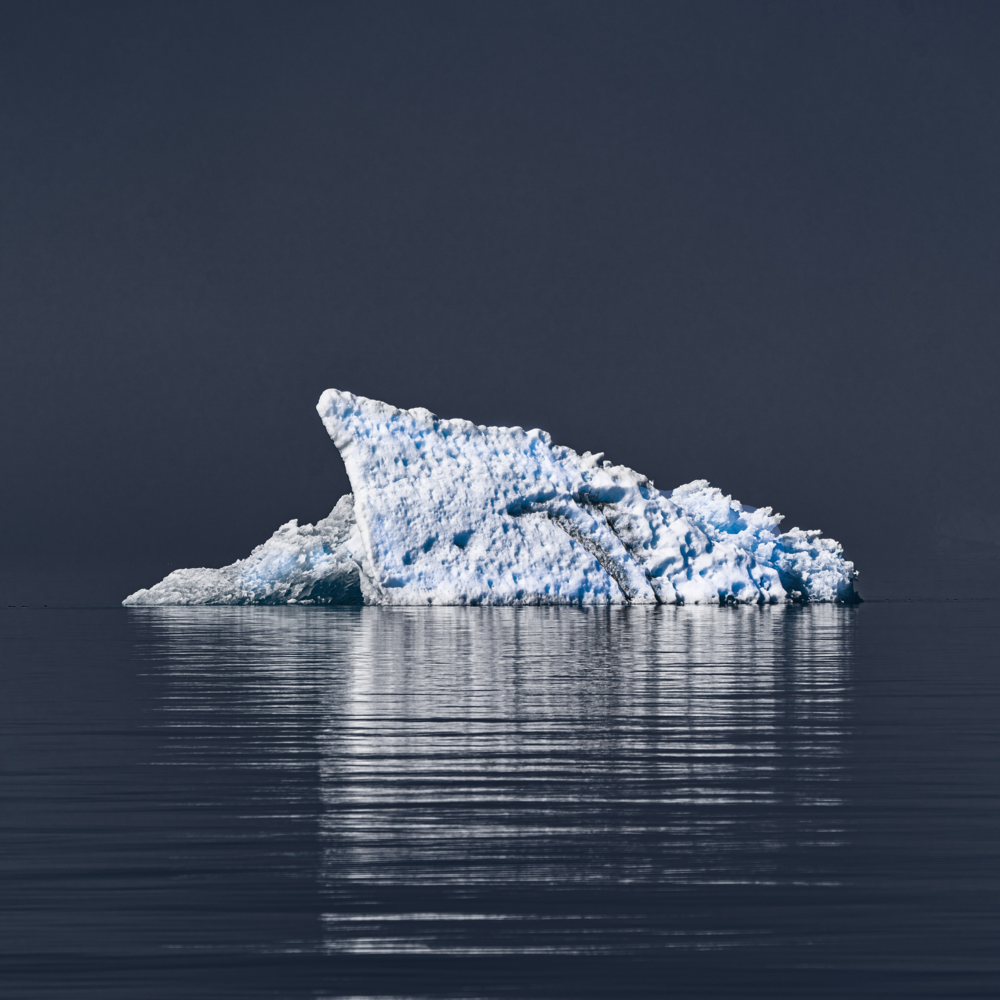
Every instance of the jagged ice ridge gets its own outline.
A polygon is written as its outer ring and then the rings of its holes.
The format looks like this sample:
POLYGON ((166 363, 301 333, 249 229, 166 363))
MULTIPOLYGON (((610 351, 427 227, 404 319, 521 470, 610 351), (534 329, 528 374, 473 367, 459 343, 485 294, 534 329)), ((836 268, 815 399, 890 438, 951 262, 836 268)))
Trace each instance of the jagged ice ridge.
POLYGON ((125 599, 125 605, 257 604, 502 605, 558 604, 753 603, 856 600, 854 565, 844 558, 841 545, 815 531, 779 532, 780 517, 767 508, 746 508, 702 479, 663 493, 647 477, 593 454, 555 445, 543 430, 479 426, 461 419, 441 419, 424 408, 403 409, 330 388, 316 407, 346 466, 354 493, 341 498, 329 516, 310 526, 290 521, 246 558, 221 569, 182 569, 125 599))

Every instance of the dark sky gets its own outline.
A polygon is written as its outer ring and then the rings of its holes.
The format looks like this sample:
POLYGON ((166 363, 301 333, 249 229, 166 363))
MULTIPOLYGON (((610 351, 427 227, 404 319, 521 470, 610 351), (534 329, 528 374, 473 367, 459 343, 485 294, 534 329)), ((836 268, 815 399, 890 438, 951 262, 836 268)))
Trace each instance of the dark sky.
POLYGON ((287 518, 320 518, 349 485, 313 407, 327 386, 481 422, 544 427, 560 444, 600 451, 651 476, 662 489, 698 477, 840 539, 862 571, 861 594, 906 596, 930 591, 944 578, 948 594, 993 592, 1000 551, 997 394, 1000 263, 1000 3, 653 3, 257 4, 26 3, 0 5, 0 483, 0 555, 11 595, 28 572, 94 582, 88 597, 113 600, 181 565, 219 565, 245 555, 287 518))

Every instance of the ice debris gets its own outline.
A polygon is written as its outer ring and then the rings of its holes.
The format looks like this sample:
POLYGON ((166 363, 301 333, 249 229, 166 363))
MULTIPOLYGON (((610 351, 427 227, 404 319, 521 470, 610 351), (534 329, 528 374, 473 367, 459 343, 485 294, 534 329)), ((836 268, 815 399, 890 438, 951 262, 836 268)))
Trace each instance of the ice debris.
POLYGON ((126 597, 125 605, 204 604, 294 604, 467 605, 677 603, 772 603, 788 601, 854 601, 856 571, 839 544, 815 531, 779 531, 780 514, 742 506, 702 479, 663 493, 645 476, 592 454, 557 446, 543 430, 478 426, 462 419, 443 419, 422 408, 407 410, 331 388, 321 396, 317 409, 346 466, 354 494, 341 498, 329 516, 313 525, 286 524, 248 557, 222 569, 178 569, 155 586, 126 597))

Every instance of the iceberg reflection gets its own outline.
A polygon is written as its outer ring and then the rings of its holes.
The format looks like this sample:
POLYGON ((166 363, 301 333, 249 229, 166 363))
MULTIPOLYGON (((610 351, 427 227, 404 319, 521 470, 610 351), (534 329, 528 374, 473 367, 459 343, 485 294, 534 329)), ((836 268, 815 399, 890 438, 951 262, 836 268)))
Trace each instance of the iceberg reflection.
POLYGON ((137 612, 164 632, 174 678, 175 711, 224 712, 238 705, 258 726, 255 766, 317 769, 320 890, 327 901, 322 946, 331 951, 391 953, 584 953, 756 943, 770 930, 746 922, 740 902, 758 886, 829 885, 834 867, 827 859, 846 842, 841 820, 851 652, 856 612, 848 607, 816 605, 803 607, 530 608, 526 609, 405 608, 295 609, 168 608, 137 612))

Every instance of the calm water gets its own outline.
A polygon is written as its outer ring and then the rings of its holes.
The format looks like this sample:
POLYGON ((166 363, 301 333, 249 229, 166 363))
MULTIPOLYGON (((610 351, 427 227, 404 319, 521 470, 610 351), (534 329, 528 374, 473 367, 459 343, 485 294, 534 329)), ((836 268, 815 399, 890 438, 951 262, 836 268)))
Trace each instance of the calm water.
POLYGON ((179 998, 235 997, 997 996, 1000 982, 1000 603, 976 601, 769 609, 667 608, 589 612, 572 609, 10 609, 0 616, 0 803, 0 992, 11 997, 179 998))

